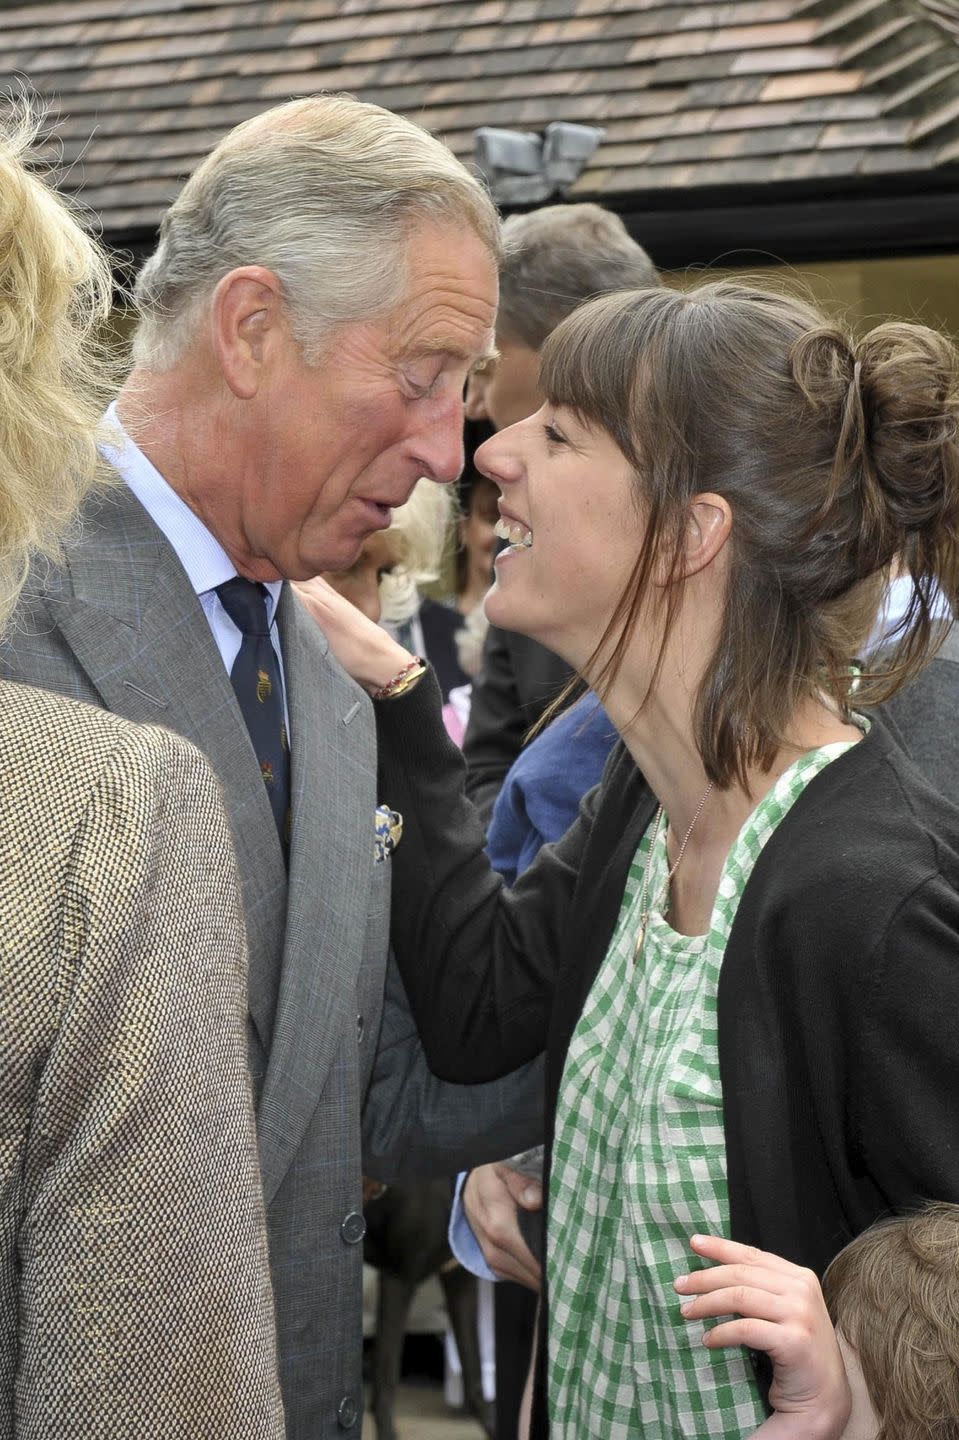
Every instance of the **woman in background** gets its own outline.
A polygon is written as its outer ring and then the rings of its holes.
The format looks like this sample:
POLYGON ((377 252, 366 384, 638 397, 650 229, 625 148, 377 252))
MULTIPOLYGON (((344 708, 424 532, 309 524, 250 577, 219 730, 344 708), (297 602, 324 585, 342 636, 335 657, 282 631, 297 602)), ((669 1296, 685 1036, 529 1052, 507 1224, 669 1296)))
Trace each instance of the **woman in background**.
MULTIPOLYGON (((250 1089, 245 1064, 246 952, 231 841, 212 771, 193 748, 164 729, 148 729, 37 690, 3 683, 0 700, 0 1436, 12 1440, 281 1440, 284 1430, 276 1367, 272 1301, 250 1089)), ((109 317, 112 289, 107 263, 58 199, 24 165, 30 127, 0 136, 0 616, 9 616, 34 555, 57 556, 60 536, 98 471, 96 377, 105 373, 94 339, 109 317)))

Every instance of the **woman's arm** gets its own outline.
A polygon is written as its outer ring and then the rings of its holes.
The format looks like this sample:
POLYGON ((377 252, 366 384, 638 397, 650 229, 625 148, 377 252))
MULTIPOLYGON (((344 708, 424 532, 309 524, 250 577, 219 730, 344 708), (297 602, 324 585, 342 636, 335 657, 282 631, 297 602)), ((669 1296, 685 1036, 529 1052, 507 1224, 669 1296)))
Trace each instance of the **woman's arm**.
POLYGON ((381 799, 404 815, 403 837, 393 856, 391 938, 430 1065, 444 1079, 472 1082, 496 1078, 535 1056, 545 1045, 558 969, 563 954, 578 875, 598 804, 598 787, 585 798, 577 820, 558 845, 546 847, 510 891, 503 884, 485 854, 485 834, 475 809, 464 795, 464 761, 442 727, 439 690, 431 673, 408 696, 376 703, 381 799))
MULTIPOLYGON (((379 753, 379 799, 403 816, 403 836, 392 856, 392 942, 430 1067, 443 1079, 461 1082, 490 1081, 520 1066, 544 1049, 556 979, 578 873, 596 805, 596 792, 587 797, 578 820, 558 845, 546 848, 513 889, 507 892, 486 857, 484 828, 464 789, 465 765, 442 724, 440 691, 430 672, 398 698, 375 700, 379 753)), ((412 657, 320 580, 296 588, 343 666, 372 695, 399 674, 412 657)))
POLYGON ((246 1069, 246 951, 232 844, 213 775, 200 755, 172 733, 130 728, 110 755, 78 826, 63 898, 56 1034, 40 1077, 23 1171, 15 1409, 17 1440, 161 1437, 165 1440, 282 1440, 284 1430, 277 1374, 272 1297, 250 1087, 246 1069))

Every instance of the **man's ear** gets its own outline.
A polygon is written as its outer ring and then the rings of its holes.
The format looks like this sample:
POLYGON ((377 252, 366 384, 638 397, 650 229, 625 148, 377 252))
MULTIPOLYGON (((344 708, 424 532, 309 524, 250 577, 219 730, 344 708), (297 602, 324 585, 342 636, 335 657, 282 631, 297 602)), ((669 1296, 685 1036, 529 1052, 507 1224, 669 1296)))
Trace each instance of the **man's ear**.
POLYGON ((683 553, 680 560, 684 575, 688 578, 706 568, 720 553, 727 542, 732 530, 732 514, 730 506, 724 497, 711 493, 702 493, 693 497, 687 518, 683 553))
POLYGON ((233 270, 221 279, 214 292, 211 309, 212 344, 225 383, 238 399, 247 400, 254 397, 262 381, 264 366, 271 343, 279 334, 284 321, 281 284, 275 273, 265 267, 245 266, 233 270))

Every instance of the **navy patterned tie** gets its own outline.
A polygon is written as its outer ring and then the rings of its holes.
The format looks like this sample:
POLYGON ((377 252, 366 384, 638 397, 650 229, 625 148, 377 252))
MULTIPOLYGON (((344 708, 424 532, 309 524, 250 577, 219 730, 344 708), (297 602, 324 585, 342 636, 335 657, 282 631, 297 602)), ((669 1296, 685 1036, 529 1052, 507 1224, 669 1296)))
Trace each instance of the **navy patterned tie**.
POLYGON ((244 717, 267 790, 285 857, 288 851, 291 828, 289 743, 286 728, 282 677, 278 658, 271 641, 267 605, 268 595, 263 585, 238 576, 216 587, 216 591, 227 614, 241 632, 242 642, 230 674, 231 681, 244 717))

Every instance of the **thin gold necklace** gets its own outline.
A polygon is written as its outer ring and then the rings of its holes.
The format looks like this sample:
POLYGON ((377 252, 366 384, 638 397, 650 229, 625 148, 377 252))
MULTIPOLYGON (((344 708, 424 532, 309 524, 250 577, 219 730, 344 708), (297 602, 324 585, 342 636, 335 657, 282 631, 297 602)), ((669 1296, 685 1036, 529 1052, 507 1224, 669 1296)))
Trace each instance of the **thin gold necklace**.
POLYGON ((664 811, 662 804, 658 809, 645 865, 640 912, 640 926, 634 950, 633 960, 634 966, 638 961, 645 941, 650 915, 668 893, 670 886, 682 860, 692 833, 714 788, 714 781, 709 781, 681 844, 677 858, 669 870, 663 883, 656 895, 647 903, 650 873, 664 811))

